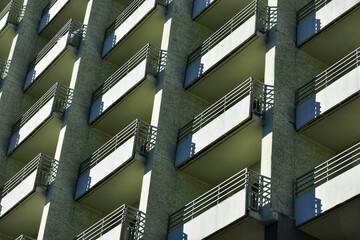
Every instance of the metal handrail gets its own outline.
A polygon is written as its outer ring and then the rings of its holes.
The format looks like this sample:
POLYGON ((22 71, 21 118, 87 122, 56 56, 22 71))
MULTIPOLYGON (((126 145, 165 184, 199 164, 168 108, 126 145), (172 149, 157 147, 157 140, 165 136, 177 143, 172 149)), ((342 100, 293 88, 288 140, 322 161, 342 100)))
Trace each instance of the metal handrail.
POLYGON ((241 190, 246 189, 247 198, 246 209, 261 213, 262 207, 270 202, 271 186, 271 179, 261 175, 247 168, 246 168, 226 180, 189 203, 179 210, 170 215, 168 229, 169 232, 184 224, 194 218, 198 216, 223 201, 232 196, 241 190))
POLYGON ((334 64, 324 71, 319 74, 313 79, 300 88, 296 92, 296 105, 298 105, 305 101, 317 93, 324 89, 337 80, 349 72, 356 68, 360 66, 360 47, 359 47, 334 64))
POLYGON ((297 24, 301 23, 314 13, 319 10, 333 0, 313 0, 311 1, 299 10, 298 9, 297 16, 297 24))
POLYGON ((268 11, 268 6, 264 3, 259 0, 254 0, 248 5, 244 8, 214 33, 206 40, 196 49, 188 56, 187 65, 188 67, 208 52, 230 34, 234 31, 241 25, 254 15, 257 15, 258 19, 256 28, 260 31, 265 33, 268 29, 269 18, 268 11))
POLYGON ((129 139, 135 135, 135 147, 134 151, 140 155, 145 156, 147 152, 151 147, 153 141, 154 135, 153 127, 149 124, 139 119, 136 119, 107 142, 97 150, 87 159, 81 163, 80 168, 80 175, 81 175, 96 165, 100 162, 107 156, 114 151, 129 139))
POLYGON ((238 86, 205 110, 194 118, 194 119, 179 130, 178 139, 178 143, 184 140, 199 130, 204 126, 228 110, 237 103, 243 99, 247 96, 251 95, 251 105, 252 103, 251 112, 263 117, 264 110, 265 106, 265 87, 263 83, 251 77, 243 82, 238 86))
POLYGON ((36 240, 36 239, 29 237, 25 235, 22 235, 18 237, 14 240, 36 240))
MULTIPOLYGON (((115 20, 105 31, 105 39, 107 39, 123 22, 127 19, 138 9, 140 5, 144 3, 147 0, 134 0, 115 20)), ((169 0, 156 0, 156 4, 159 4, 164 6, 165 8, 168 3, 169 0)))
POLYGON ((122 224, 121 239, 142 239, 144 232, 146 214, 137 209, 130 206, 124 204, 90 227, 77 236, 74 240, 88 240, 97 239, 112 229, 122 224))
POLYGON ((23 16, 24 10, 24 6, 18 3, 14 0, 11 0, 8 4, 0 13, 0 19, 2 19, 9 11, 9 13, 8 17, 7 22, 17 25, 16 24, 20 22, 23 16))
POLYGON ((53 98, 54 98, 54 101, 53 108, 52 112, 56 112, 62 114, 63 114, 66 109, 70 105, 72 97, 73 91, 74 90, 70 89, 66 86, 58 82, 56 82, 34 105, 27 111, 25 113, 18 121, 14 124, 12 132, 14 134, 32 118, 45 104, 53 98))
POLYGON ((23 181, 31 174, 35 171, 38 171, 36 179, 36 185, 41 186, 45 188, 49 185, 51 177, 52 177, 52 172, 56 166, 55 165, 55 160, 51 157, 40 153, 23 168, 6 182, 1 188, 0 191, 1 195, 0 196, 1 200, 3 198, 11 191, 23 181))
POLYGON ((83 38, 85 29, 85 25, 73 19, 70 19, 61 29, 46 45, 37 55, 33 61, 29 64, 28 72, 32 70, 35 66, 36 64, 40 62, 43 58, 58 42, 61 38, 69 32, 71 33, 68 35, 67 44, 68 44, 74 47, 79 47, 80 43, 83 38))
POLYGON ((6 59, 6 58, 0 56, 0 80, 5 78, 8 72, 10 65, 11 61, 6 59))
POLYGON ((314 168, 296 179, 295 188, 295 193, 296 197, 306 193, 314 189, 320 185, 334 178, 348 170, 356 166, 360 163, 360 142, 353 146, 314 168))
POLYGON ((150 44, 146 45, 132 57, 122 66, 106 80, 99 88, 94 91, 92 98, 92 104, 103 95, 139 64, 142 60, 147 59, 147 72, 155 76, 157 75, 160 69, 161 63, 161 55, 162 51, 158 48, 150 44))

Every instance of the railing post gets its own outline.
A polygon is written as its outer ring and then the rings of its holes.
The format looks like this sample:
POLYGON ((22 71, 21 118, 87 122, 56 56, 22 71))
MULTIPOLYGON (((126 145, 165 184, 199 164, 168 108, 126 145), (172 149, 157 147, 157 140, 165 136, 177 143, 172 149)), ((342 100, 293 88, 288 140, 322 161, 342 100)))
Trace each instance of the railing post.
POLYGON ((124 205, 122 220, 121 232, 120 239, 120 240, 124 240, 123 239, 125 228, 126 221, 127 211, 127 205, 124 205))

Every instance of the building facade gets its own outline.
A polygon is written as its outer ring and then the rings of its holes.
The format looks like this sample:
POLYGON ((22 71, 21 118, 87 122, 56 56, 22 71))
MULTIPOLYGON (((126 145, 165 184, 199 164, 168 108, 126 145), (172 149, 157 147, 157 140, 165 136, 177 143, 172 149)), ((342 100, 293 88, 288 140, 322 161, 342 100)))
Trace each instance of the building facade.
POLYGON ((166 239, 170 240, 225 239, 285 240, 292 239, 360 239, 360 182, 360 96, 360 0, 50 0, 0 0, 0 214, 0 240, 17 239, 83 239, 166 239))

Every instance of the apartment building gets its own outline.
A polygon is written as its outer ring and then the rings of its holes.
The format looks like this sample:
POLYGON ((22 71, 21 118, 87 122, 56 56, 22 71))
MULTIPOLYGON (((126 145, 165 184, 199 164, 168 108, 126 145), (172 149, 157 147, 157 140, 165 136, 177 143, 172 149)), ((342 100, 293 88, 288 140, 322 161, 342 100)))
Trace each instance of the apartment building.
POLYGON ((17 239, 22 240, 159 239, 177 240, 220 239, 278 240, 299 239, 360 239, 359 219, 360 207, 360 96, 360 0, 0 0, 0 198, 0 240, 17 239))

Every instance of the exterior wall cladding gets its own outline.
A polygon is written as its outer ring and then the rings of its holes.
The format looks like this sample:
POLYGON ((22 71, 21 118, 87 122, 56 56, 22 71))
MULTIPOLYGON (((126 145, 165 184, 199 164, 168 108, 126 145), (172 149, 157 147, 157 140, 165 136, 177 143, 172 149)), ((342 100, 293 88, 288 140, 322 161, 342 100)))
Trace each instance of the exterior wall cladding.
POLYGON ((360 27, 360 0, 50 0, 0 0, 0 239, 76 240, 153 240, 246 239, 253 240, 360 239, 360 27))

